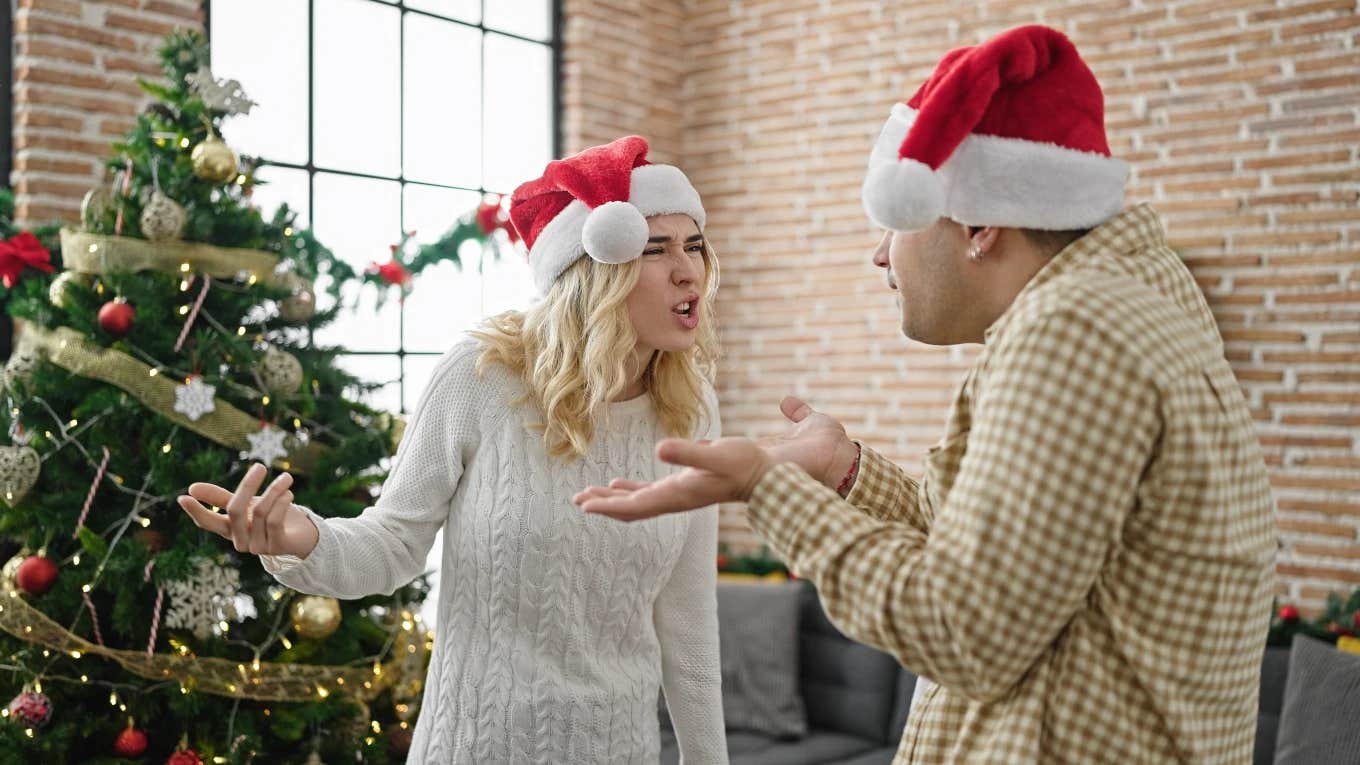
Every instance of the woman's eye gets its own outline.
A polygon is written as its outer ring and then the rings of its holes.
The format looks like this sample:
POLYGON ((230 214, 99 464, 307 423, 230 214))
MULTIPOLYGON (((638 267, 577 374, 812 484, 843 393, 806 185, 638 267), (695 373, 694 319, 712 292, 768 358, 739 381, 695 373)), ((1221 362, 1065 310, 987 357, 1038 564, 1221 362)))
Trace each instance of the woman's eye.
POLYGON ((665 253, 664 251, 659 249, 649 249, 644 251, 643 256, 659 256, 665 253))
POLYGON ((688 247, 686 251, 692 254, 702 254, 702 249, 703 249, 701 245, 695 245, 688 247))

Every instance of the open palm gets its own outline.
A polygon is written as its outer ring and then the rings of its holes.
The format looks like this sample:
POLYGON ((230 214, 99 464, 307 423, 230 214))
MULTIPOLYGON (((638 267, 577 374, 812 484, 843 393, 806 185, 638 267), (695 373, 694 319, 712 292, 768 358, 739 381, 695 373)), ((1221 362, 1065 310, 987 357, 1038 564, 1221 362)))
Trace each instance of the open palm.
POLYGON ((236 550, 261 555, 292 555, 304 558, 314 549, 319 537, 319 532, 310 517, 293 503, 292 476, 282 472, 261 495, 256 495, 267 473, 264 465, 256 464, 251 467, 234 492, 215 484, 202 482, 192 484, 187 495, 178 497, 179 504, 198 526, 233 542, 236 550), (214 507, 225 507, 225 515, 214 511, 214 507))

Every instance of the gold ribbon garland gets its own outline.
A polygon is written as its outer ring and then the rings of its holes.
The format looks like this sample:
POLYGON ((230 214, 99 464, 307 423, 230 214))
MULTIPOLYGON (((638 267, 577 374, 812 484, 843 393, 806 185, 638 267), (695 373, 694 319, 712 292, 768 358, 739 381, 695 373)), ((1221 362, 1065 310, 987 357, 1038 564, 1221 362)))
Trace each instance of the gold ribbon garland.
POLYGON ((404 677, 412 669, 407 655, 419 653, 425 637, 416 631, 404 629, 390 661, 372 668, 268 662, 242 662, 223 658, 157 653, 148 656, 145 651, 109 648, 86 640, 70 632, 29 604, 14 590, 6 597, 0 593, 0 627, 21 640, 75 656, 96 655, 111 659, 133 674, 153 681, 176 680, 187 689, 226 697, 264 701, 306 702, 326 697, 333 693, 345 693, 362 701, 370 701, 390 686, 419 687, 412 684, 420 679, 404 677))
POLYGON ((192 271, 208 274, 215 278, 232 279, 244 272, 277 286, 293 286, 293 275, 274 273, 280 259, 267 251, 244 248, 225 248, 196 242, 168 241, 154 242, 135 238, 94 234, 63 228, 60 233, 63 264, 67 270, 85 274, 103 274, 113 270, 128 271, 150 270, 178 274, 186 262, 192 271))
MULTIPOLYGON (((21 335, 21 344, 39 353, 49 361, 73 373, 113 385, 132 395, 157 414, 222 446, 243 451, 251 449, 246 436, 260 431, 260 420, 216 397, 214 410, 193 421, 174 409, 177 383, 160 375, 151 375, 152 367, 124 353, 90 343, 77 331, 64 327, 49 330, 29 324, 21 335)), ((276 459, 273 464, 280 469, 306 474, 314 468, 323 450, 320 444, 309 443, 290 449, 286 456, 276 459)))

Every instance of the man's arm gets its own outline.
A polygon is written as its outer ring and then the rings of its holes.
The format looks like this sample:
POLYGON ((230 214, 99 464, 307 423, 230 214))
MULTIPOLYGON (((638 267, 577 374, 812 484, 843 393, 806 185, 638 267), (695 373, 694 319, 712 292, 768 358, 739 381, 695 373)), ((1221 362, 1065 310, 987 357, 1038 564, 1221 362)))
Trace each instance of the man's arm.
MULTIPOLYGON (((1009 692, 1046 650, 1085 600, 1133 503, 1138 481, 1152 453, 1160 426, 1155 389, 1118 345, 1077 316, 1049 316, 1005 340, 992 354, 986 383, 980 387, 967 450, 954 486, 934 518, 930 535, 908 523, 892 523, 866 516, 793 464, 781 464, 768 471, 750 492, 750 523, 802 577, 813 580, 832 620, 849 636, 893 653, 909 668, 973 699, 994 700, 1009 692)), ((864 492, 890 494, 903 483, 889 480, 887 489, 864 492)))

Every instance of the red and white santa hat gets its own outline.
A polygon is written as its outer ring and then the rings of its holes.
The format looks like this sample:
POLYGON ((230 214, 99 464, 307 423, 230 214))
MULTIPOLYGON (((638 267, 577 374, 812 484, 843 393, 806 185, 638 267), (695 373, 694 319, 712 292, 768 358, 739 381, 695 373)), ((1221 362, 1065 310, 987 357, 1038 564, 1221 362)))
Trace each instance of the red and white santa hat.
POLYGON ((1069 39, 1055 29, 1034 25, 1014 28, 978 46, 955 49, 944 56, 929 79, 906 104, 896 104, 873 149, 861 197, 868 216, 884 229, 906 231, 923 228, 943 216, 968 225, 1063 230, 1094 227, 1121 211, 1128 164, 1111 157, 1104 129, 1103 96, 1098 82, 1069 39))
POLYGON ((614 264, 625 263, 641 256, 648 239, 647 216, 682 213, 690 216, 702 231, 707 217, 698 194, 685 175, 675 166, 652 164, 647 161, 648 142, 640 136, 627 136, 548 164, 542 177, 522 184, 513 192, 510 208, 511 221, 529 249, 529 260, 536 287, 544 294, 563 271, 581 257, 587 255, 596 261, 614 264))

